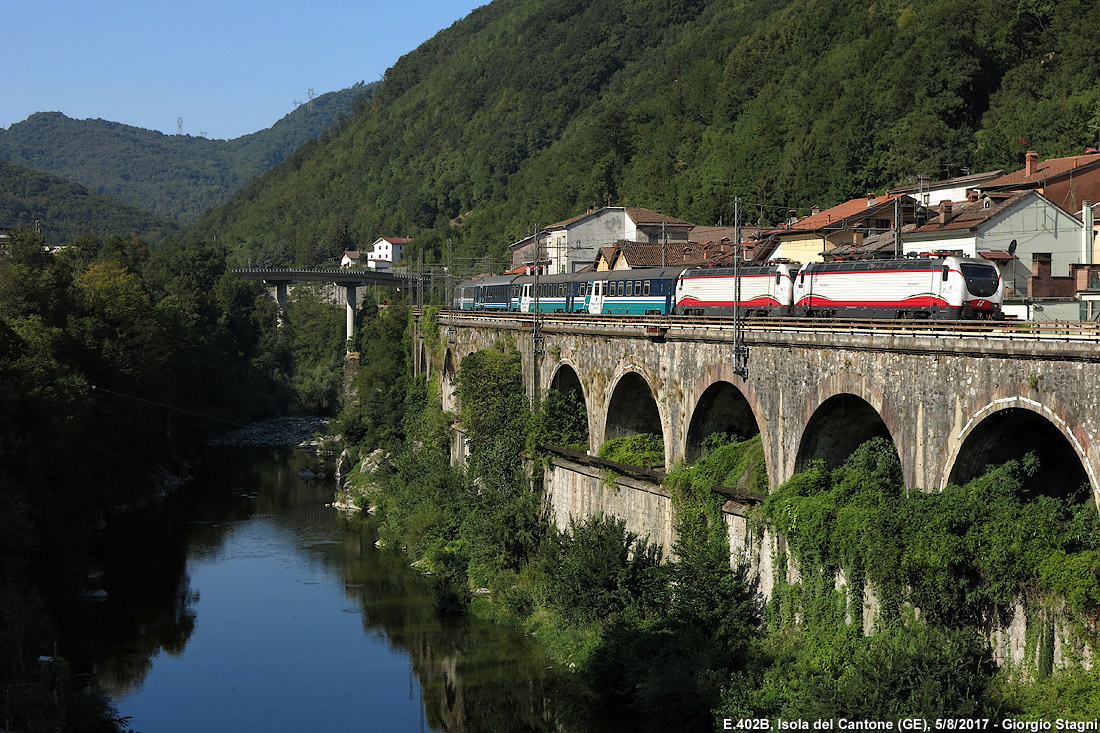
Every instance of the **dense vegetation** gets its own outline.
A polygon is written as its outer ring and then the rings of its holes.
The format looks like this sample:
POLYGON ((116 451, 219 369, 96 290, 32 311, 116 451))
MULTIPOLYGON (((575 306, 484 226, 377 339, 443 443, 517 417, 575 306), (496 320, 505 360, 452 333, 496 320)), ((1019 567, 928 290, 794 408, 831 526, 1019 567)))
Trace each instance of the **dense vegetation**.
POLYGON ((447 29, 392 66, 373 102, 338 132, 303 148, 200 222, 194 236, 228 241, 234 258, 306 263, 383 235, 413 235, 430 259, 444 260, 448 238, 456 256, 477 262, 486 252, 498 257, 536 223, 553 223, 605 203, 647 206, 702 224, 732 221, 734 196, 745 197, 749 220, 777 221, 790 209, 831 204, 925 174, 935 179, 968 170, 1022 168, 1024 151, 1035 148, 1043 157, 1077 153, 1095 142, 1100 110, 1100 55, 1088 29, 1093 6, 1085 0, 997 2, 990 0, 891 0, 873 3, 682 0, 495 1, 447 29))
POLYGON ((49 245, 63 245, 84 234, 137 236, 154 246, 163 243, 178 232, 178 226, 170 221, 89 191, 82 185, 0 160, 0 226, 16 230, 34 231, 37 227, 49 245))
MULTIPOLYGON (((1095 618, 1100 611, 1100 518, 1088 492, 1054 498, 1029 481, 1038 468, 1033 455, 995 467, 971 483, 935 493, 905 492, 896 451, 888 441, 873 439, 832 472, 819 461, 770 494, 749 522, 758 543, 765 528, 784 537, 797 573, 790 575, 780 554, 771 602, 759 607, 740 569, 730 569, 728 534, 715 484, 767 494, 768 483, 760 438, 711 435, 697 464, 678 467, 665 480, 675 508, 677 541, 671 559, 612 517, 596 516, 560 531, 543 518, 538 472, 531 476, 520 457, 526 431, 532 458, 541 443, 584 444, 587 424, 577 403, 551 390, 545 401, 529 410, 520 379, 519 354, 505 344, 466 357, 457 375, 458 419, 468 433, 470 454, 464 469, 449 465, 449 418, 438 409, 438 383, 410 377, 404 309, 390 308, 365 326, 375 368, 359 389, 372 385, 372 402, 393 408, 404 394, 404 416, 349 406, 342 415, 344 434, 363 437, 362 454, 383 447, 390 455, 367 481, 364 500, 375 506, 381 536, 435 578, 445 608, 463 608, 523 627, 589 684, 600 707, 638 714, 654 731, 674 727, 708 729, 716 718, 878 719, 920 714, 928 718, 1021 716, 1093 719, 1100 715, 1100 676, 1072 662, 1096 652, 1095 618), (1028 615, 1028 643, 1023 666, 998 668, 985 633, 991 624, 1006 623, 1015 612, 1028 615), (1069 629, 1068 667, 1052 666, 1056 618, 1069 629), (569 430, 554 433, 547 422, 551 412, 569 430)), ((617 440, 609 456, 664 459, 659 437, 617 440)))
MULTIPOLYGON (((348 89, 324 94, 283 117, 270 128, 227 141, 187 135, 170 135, 99 119, 75 120, 59 112, 40 112, 0 133, 0 159, 82 184, 93 192, 177 222, 192 222, 207 209, 225 201, 233 191, 286 158, 299 146, 352 115, 355 106, 366 104, 375 85, 360 84, 348 89)), ((52 227, 59 227, 61 217, 40 217, 52 227)), ((91 226, 94 221, 73 219, 83 226, 91 226)), ((14 225, 6 220, 0 215, 0 225, 14 225)))
POLYGON ((89 589, 88 563, 104 520, 126 507, 148 501, 162 480, 188 472, 188 461, 201 454, 207 435, 235 424, 305 406, 316 412, 334 404, 340 376, 316 378, 316 362, 338 363, 342 353, 342 314, 305 291, 290 306, 290 321, 278 327, 277 306, 258 284, 248 284, 226 271, 224 252, 213 245, 151 249, 138 237, 82 235, 58 255, 45 250, 40 236, 17 231, 0 255, 0 537, 0 689, 6 689, 4 713, 15 730, 92 730, 111 723, 107 705, 73 691, 70 662, 79 664, 88 635, 78 629, 84 591, 89 589), (44 666, 34 660, 56 652, 64 660, 44 666))

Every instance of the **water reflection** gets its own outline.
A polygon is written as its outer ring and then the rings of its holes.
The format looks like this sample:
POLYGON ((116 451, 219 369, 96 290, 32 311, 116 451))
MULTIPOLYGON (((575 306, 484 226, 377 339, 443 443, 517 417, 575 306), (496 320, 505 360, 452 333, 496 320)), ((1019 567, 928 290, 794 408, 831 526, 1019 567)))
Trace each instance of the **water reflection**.
POLYGON ((324 505, 332 496, 328 482, 305 481, 295 474, 312 466, 311 457, 301 452, 225 449, 207 461, 202 478, 151 515, 133 516, 113 526, 102 556, 107 602, 91 607, 89 643, 98 662, 97 681, 117 699, 122 714, 134 716, 133 728, 150 731, 257 728, 291 731, 306 726, 328 730, 593 731, 613 729, 594 721, 585 696, 572 676, 558 669, 522 634, 468 618, 442 616, 436 611, 430 582, 407 569, 401 556, 376 550, 370 527, 359 520, 346 520, 324 505))

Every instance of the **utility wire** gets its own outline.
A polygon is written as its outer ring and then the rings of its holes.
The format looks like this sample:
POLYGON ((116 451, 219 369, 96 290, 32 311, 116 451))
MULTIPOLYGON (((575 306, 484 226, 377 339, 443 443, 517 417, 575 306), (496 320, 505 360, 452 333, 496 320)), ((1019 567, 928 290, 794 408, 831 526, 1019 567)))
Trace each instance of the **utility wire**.
POLYGON ((247 426, 236 422, 187 410, 169 405, 126 394, 115 392, 111 390, 93 385, 91 385, 92 390, 106 393, 117 396, 179 412, 201 418, 225 423, 239 427, 247 427, 247 426))

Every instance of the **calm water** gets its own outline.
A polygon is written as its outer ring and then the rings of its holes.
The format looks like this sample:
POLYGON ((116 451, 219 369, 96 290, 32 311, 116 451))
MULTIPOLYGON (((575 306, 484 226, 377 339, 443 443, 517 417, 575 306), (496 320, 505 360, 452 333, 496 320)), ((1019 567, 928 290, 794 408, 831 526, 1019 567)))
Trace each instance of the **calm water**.
POLYGON ((306 481, 295 476, 313 460, 302 452, 226 449, 206 462, 203 476, 157 511, 113 525, 103 557, 102 585, 109 598, 89 611, 96 632, 97 683, 111 695, 132 729, 149 733, 180 731, 571 731, 609 730, 592 720, 574 678, 558 669, 518 632, 470 619, 444 616, 435 611, 430 582, 406 569, 402 557, 376 549, 369 527, 323 506, 332 499, 331 481, 306 481))

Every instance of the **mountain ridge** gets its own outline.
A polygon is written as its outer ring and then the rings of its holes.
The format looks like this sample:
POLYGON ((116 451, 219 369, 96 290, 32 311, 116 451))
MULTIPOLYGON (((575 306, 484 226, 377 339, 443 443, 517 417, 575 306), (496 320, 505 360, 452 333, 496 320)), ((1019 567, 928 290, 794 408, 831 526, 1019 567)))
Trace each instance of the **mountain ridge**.
POLYGON ((38 112, 0 132, 0 159, 28 168, 81 183, 93 192, 178 222, 189 223, 207 209, 225 201, 231 193, 291 154, 298 147, 349 116, 355 103, 366 103, 375 86, 361 83, 347 89, 321 95, 278 120, 269 128, 228 140, 215 140, 187 135, 171 135, 100 118, 75 120, 59 112, 38 112))

